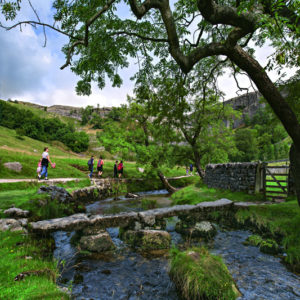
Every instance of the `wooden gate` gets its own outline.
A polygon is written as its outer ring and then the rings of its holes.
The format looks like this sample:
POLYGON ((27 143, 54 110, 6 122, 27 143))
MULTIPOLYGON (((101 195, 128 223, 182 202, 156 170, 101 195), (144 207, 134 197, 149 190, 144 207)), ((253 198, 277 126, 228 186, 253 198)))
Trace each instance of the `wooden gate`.
POLYGON ((288 188, 289 166, 289 160, 282 160, 279 161, 266 162, 264 168, 264 194, 266 200, 285 200, 288 195, 288 188), (278 162, 282 162, 279 166, 278 162))

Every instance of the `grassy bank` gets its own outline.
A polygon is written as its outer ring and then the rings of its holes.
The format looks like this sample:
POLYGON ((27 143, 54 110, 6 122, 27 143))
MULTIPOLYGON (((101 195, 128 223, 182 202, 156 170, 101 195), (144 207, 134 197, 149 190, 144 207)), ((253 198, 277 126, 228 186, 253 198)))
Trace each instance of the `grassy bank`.
POLYGON ((228 190, 224 190, 209 188, 205 185, 200 183, 196 183, 188 186, 174 193, 171 197, 174 204, 195 204, 206 201, 215 201, 222 198, 226 198, 236 202, 243 201, 259 201, 263 200, 263 195, 252 195, 242 192, 232 192, 228 190))
POLYGON ((56 278, 58 275, 57 263, 53 260, 51 242, 44 239, 40 240, 34 239, 16 232, 0 232, 0 280, 1 284, 0 295, 0 299, 46 299, 70 299, 67 295, 58 289, 55 283, 56 278))

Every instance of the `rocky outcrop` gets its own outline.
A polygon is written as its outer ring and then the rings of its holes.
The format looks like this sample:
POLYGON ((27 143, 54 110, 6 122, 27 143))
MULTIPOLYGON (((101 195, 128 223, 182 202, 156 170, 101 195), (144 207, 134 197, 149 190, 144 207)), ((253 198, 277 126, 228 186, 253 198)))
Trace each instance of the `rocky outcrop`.
POLYGON ((116 247, 115 246, 111 239, 111 238, 107 231, 103 230, 102 231, 98 231, 98 233, 81 237, 79 243, 81 249, 99 253, 102 252, 112 250, 116 247))
POLYGON ((22 171, 22 164, 19 162, 8 162, 3 164, 5 168, 6 168, 13 171, 18 172, 18 173, 22 171))
MULTIPOLYGON (((258 110, 265 107, 265 105, 261 100, 261 94, 258 92, 250 92, 252 93, 245 94, 231 99, 224 102, 224 106, 225 105, 231 106, 234 110, 236 110, 242 113, 241 118, 237 119, 234 119, 233 125, 233 129, 237 128, 245 124, 245 122, 246 118, 251 119, 252 119, 255 114, 256 114, 258 110)), ((226 120, 225 122, 228 127, 229 127, 232 120, 226 120)))
POLYGON ((166 231, 156 230, 141 230, 137 231, 127 230, 129 231, 125 231, 122 235, 122 239, 127 243, 133 247, 138 247, 142 249, 143 250, 159 250, 166 249, 170 248, 171 238, 170 234, 166 231))
POLYGON ((31 213, 27 210, 23 210, 19 208, 11 207, 13 208, 10 208, 4 211, 4 214, 9 217, 14 218, 27 218, 30 214, 31 213))
POLYGON ((40 194, 46 193, 50 195, 51 200, 56 200, 60 203, 69 203, 73 201, 73 199, 72 197, 64 188, 55 186, 41 186, 38 191, 37 193, 40 194))

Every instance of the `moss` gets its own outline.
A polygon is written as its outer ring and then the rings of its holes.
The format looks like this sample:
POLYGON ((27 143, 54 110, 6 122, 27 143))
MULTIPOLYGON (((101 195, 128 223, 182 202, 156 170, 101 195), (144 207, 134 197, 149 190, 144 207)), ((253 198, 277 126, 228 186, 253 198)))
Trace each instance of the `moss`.
POLYGON ((261 236, 257 235, 252 235, 248 237, 247 240, 243 243, 246 245, 256 246, 260 246, 260 245, 263 240, 261 236))
POLYGON ((171 253, 170 270, 170 276, 174 282, 183 299, 193 300, 200 299, 224 299, 228 300, 235 299, 240 295, 230 274, 226 266, 220 257, 211 254, 204 248, 193 248, 181 253, 178 249, 172 249, 171 253))
POLYGON ((268 254, 272 254, 274 255, 279 253, 280 251, 280 249, 276 241, 275 241, 271 239, 266 239, 268 240, 263 240, 260 244, 260 251, 268 254))

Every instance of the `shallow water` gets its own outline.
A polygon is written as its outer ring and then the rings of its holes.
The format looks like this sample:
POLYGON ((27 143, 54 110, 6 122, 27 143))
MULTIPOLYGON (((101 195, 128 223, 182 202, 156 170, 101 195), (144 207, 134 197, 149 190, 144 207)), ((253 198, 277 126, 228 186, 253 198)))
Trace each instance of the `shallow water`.
POLYGON ((142 192, 138 193, 141 197, 137 199, 124 198, 124 196, 120 196, 118 200, 116 200, 113 198, 109 198, 95 202, 86 206, 87 213, 98 214, 110 214, 123 212, 136 211, 140 211, 147 210, 147 207, 143 206, 142 201, 144 199, 148 199, 156 202, 156 207, 159 208, 163 207, 167 207, 171 205, 171 201, 168 195, 168 190, 157 190, 155 191, 142 192))
MULTIPOLYGON (((128 299, 132 300, 139 299, 165 299, 175 300, 179 299, 176 293, 175 287, 168 275, 168 261, 166 255, 145 257, 140 254, 129 249, 118 237, 118 228, 109 228, 108 231, 117 247, 115 252, 104 256, 99 255, 88 259, 81 259, 74 247, 70 245, 71 234, 64 232, 55 232, 53 235, 55 239, 57 248, 54 253, 55 257, 64 260, 65 264, 62 273, 62 285, 66 286, 71 283, 74 278, 80 279, 78 284, 72 283, 72 299, 128 299)), ((257 247, 246 246, 242 244, 251 233, 247 231, 225 231, 219 230, 214 242, 210 244, 211 252, 222 256, 243 296, 239 300, 276 299, 293 300, 300 299, 300 277, 288 271, 284 265, 280 263, 280 258, 261 253, 257 247)), ((94 213, 100 211, 107 213, 112 205, 121 211, 133 210, 138 211, 143 210, 139 201, 124 199, 116 201, 109 199, 89 206, 89 212, 94 213)), ((185 241, 173 230, 178 219, 175 217, 167 220, 167 229, 171 234, 173 244, 183 247, 185 241)), ((165 194, 160 191, 158 197, 164 198, 165 194)))

